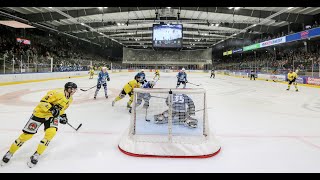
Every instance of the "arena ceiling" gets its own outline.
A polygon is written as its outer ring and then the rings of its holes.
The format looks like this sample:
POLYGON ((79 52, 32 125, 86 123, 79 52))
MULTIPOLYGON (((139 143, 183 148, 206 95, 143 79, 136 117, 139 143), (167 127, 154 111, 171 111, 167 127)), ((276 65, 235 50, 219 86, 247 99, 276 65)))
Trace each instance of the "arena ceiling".
POLYGON ((0 15, 14 19, 26 22, 37 27, 44 27, 103 46, 116 43, 126 47, 147 48, 152 48, 152 25, 162 22, 167 23, 178 23, 183 24, 184 47, 189 48, 204 48, 211 47, 230 38, 243 38, 250 34, 272 33, 278 28, 289 23, 311 23, 313 15, 320 13, 320 7, 0 7, 0 15))

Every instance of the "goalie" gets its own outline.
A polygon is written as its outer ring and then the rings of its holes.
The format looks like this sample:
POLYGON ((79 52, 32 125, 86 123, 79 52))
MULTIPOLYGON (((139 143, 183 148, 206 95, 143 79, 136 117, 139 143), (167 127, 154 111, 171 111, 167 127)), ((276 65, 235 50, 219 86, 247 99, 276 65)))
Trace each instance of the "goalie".
MULTIPOLYGON (((172 105, 172 123, 175 124, 182 124, 190 128, 196 128, 198 121, 194 118, 190 116, 195 116, 195 106, 193 101, 190 97, 185 94, 173 94, 172 105)), ((169 110, 167 110, 162 113, 157 115, 154 115, 154 119, 156 124, 161 124, 166 123, 168 122, 169 110)), ((166 100, 166 103, 168 107, 169 105, 169 96, 166 100)))

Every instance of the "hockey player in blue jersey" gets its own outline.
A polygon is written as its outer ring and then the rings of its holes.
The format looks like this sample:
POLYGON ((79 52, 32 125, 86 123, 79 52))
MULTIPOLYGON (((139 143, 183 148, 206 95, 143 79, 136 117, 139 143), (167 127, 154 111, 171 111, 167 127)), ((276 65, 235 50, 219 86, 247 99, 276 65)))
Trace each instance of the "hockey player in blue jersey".
MULTIPOLYGON (((182 124, 190 128, 196 128, 198 121, 194 118, 190 116, 195 116, 195 106, 193 101, 188 95, 184 94, 173 94, 172 97, 172 120, 173 124, 182 124)), ((157 115, 154 115, 154 120, 156 124, 159 124, 168 123, 169 110, 167 110, 162 113, 157 115)), ((169 105, 169 96, 166 100, 166 103, 168 107, 169 105)))
MULTIPOLYGON (((151 97, 150 93, 138 93, 137 99, 136 106, 139 106, 142 102, 143 99, 144 101, 143 108, 148 108, 149 106, 149 101, 151 97)), ((155 84, 155 82, 153 81, 149 81, 143 85, 142 88, 153 88, 155 84)))
POLYGON ((177 84, 176 88, 178 88, 182 82, 183 85, 183 88, 186 88, 186 83, 188 83, 187 78, 187 74, 185 72, 185 68, 182 68, 182 69, 178 74, 176 77, 177 77, 177 84))
POLYGON ((105 97, 108 98, 107 91, 107 85, 106 80, 109 81, 110 81, 110 78, 106 67, 102 67, 101 71, 98 76, 97 88, 94 95, 94 99, 96 99, 96 97, 101 87, 101 85, 103 85, 105 94, 105 97))
POLYGON ((140 72, 135 75, 135 77, 140 77, 140 82, 142 85, 147 82, 145 72, 144 74, 144 70, 143 68, 140 72))

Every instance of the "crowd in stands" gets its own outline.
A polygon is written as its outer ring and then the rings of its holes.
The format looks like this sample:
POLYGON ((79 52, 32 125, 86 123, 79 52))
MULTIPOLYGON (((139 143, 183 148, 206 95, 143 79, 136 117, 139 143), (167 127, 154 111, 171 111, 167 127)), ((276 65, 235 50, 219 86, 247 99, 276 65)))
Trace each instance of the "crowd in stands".
MULTIPOLYGON (((13 28, 1 25, 0 26, 0 59, 5 59, 6 67, 29 68, 37 69, 33 72, 41 72, 41 69, 46 69, 50 68, 51 62, 51 58, 53 59, 54 71, 77 71, 88 70, 90 65, 98 67, 101 66, 110 66, 111 62, 117 66, 122 59, 111 57, 106 55, 104 56, 90 51, 85 47, 88 47, 88 43, 69 38, 65 36, 54 34, 39 33, 40 30, 28 30, 28 35, 24 38, 31 41, 31 44, 24 44, 17 42, 16 38, 20 37, 23 38, 17 30, 13 28)), ((0 65, 3 66, 3 61, 0 61, 0 65)))
POLYGON ((248 54, 244 54, 243 56, 225 57, 225 59, 218 62, 217 66, 222 68, 224 67, 228 69, 238 70, 242 70, 255 69, 256 66, 258 71, 265 72, 280 73, 287 72, 289 68, 294 70, 299 69, 300 72, 311 72, 313 68, 313 70, 318 72, 320 64, 320 49, 314 52, 305 52, 303 47, 299 48, 293 49, 286 49, 276 52, 276 55, 274 52, 258 51, 254 54, 255 53, 248 54))

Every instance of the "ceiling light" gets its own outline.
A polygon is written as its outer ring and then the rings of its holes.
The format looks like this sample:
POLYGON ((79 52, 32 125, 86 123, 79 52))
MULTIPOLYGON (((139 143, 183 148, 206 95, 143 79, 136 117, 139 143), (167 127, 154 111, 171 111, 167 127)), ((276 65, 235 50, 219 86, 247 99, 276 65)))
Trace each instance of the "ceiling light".
POLYGON ((292 9, 294 7, 289 7, 286 9, 292 9))
POLYGON ((167 7, 169 9, 172 7, 167 7))
POLYGON ((228 9, 233 9, 233 7, 228 7, 228 9))
POLYGON ((51 7, 47 7, 51 9, 53 8, 51 7))
POLYGON ((86 24, 83 23, 79 23, 84 26, 86 24))
POLYGON ((109 7, 105 7, 103 8, 107 8, 109 7))
POLYGON ((100 10, 104 8, 102 7, 98 7, 99 10, 100 8, 100 10))
POLYGON ((258 24, 254 24, 253 27, 254 27, 258 24))
POLYGON ((217 27, 220 25, 218 23, 214 25, 217 27))
POLYGON ((241 8, 240 7, 236 7, 233 9, 237 10, 241 8))

